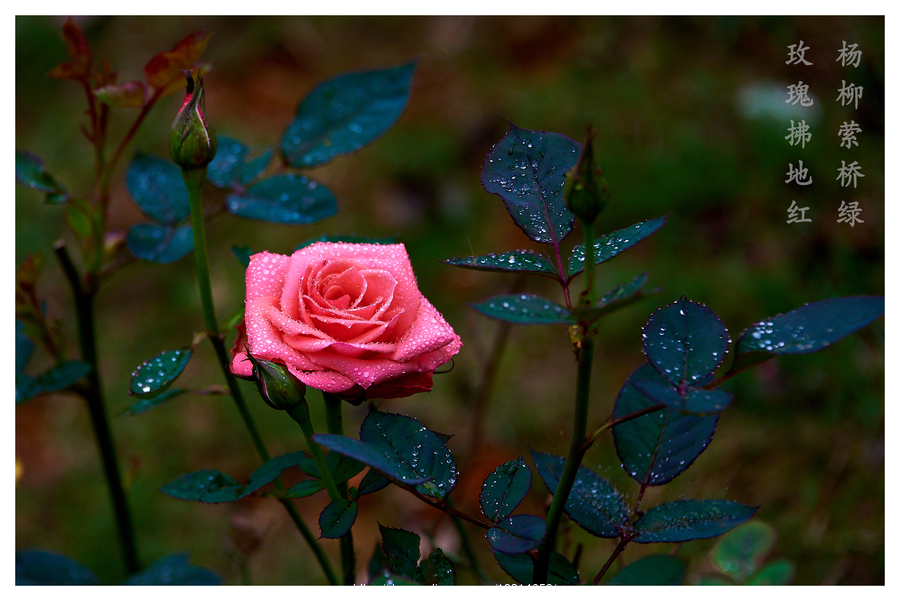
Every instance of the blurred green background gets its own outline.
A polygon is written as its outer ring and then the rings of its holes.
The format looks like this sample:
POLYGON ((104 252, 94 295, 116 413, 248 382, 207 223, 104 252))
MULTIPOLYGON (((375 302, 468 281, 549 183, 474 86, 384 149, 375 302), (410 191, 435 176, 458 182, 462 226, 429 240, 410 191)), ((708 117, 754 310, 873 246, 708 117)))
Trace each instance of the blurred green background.
MULTIPOLYGON (((500 327, 466 305, 515 288, 562 301, 552 282, 462 270, 443 265, 440 259, 524 248, 546 251, 515 228, 501 201, 480 188, 480 163, 512 122, 524 128, 560 132, 580 141, 589 122, 598 131, 596 153, 614 197, 596 225, 601 233, 669 213, 662 231, 599 269, 597 282, 606 290, 645 271, 662 293, 605 320, 598 344, 589 427, 603 423, 625 378, 642 363, 640 329, 650 312, 684 295, 717 311, 735 339, 751 322, 835 295, 884 294, 884 19, 880 17, 687 17, 683 18, 403 17, 108 17, 76 19, 92 44, 96 64, 107 58, 121 81, 141 78, 144 62, 198 28, 214 33, 203 59, 213 65, 206 81, 208 115, 216 130, 260 149, 276 145, 302 97, 320 82, 342 73, 417 62, 409 106, 397 125, 368 148, 306 173, 331 188, 340 203, 337 216, 311 226, 289 227, 224 217, 208 226, 214 293, 221 322, 243 306, 243 268, 230 250, 232 245, 288 253, 301 242, 324 233, 396 237, 407 246, 422 290, 462 337, 465 344, 449 374, 437 376, 432 393, 380 404, 447 434, 462 471, 456 503, 475 513, 482 478, 495 466, 532 449, 566 454, 576 364, 562 327, 515 326, 502 353, 476 450, 476 392, 500 327), (858 161, 865 176, 856 189, 841 188, 834 178, 841 160, 858 161), (784 141, 790 119, 806 119, 814 136, 803 150, 784 141), (864 86, 858 110, 835 101, 842 79, 864 86), (787 165, 802 159, 814 179, 812 186, 785 185, 787 165), (786 105, 786 85, 807 82, 815 106, 786 105), (859 44, 863 60, 857 69, 834 61, 843 40, 859 44), (841 148, 837 128, 851 118, 861 125, 858 148, 841 148), (836 223, 840 201, 859 201, 861 224, 836 223), (786 65, 787 47, 803 39, 811 66, 786 65), (812 223, 785 223, 792 199, 807 207, 812 223)), ((683 498, 726 498, 761 507, 757 515, 779 534, 773 555, 796 563, 796 584, 884 584, 884 328, 882 320, 822 353, 769 362, 726 383, 737 399, 722 416, 711 446, 684 475, 645 496, 650 503, 683 498)), ((191 258, 169 265, 134 262, 110 280, 97 299, 102 375, 144 563, 179 550, 236 584, 248 573, 254 583, 323 583, 320 571, 281 506, 265 498, 212 506, 174 501, 156 490, 181 473, 212 467, 244 480, 259 462, 229 398, 186 396, 144 415, 124 417, 130 371, 157 352, 186 345, 203 324, 191 258)), ((109 583, 123 579, 106 490, 85 407, 77 396, 61 395, 33 400, 16 409, 16 548, 44 548, 76 558, 109 583)), ((51 66, 69 60, 59 34, 63 18, 16 18, 16 147, 41 155, 48 170, 75 193, 91 193, 91 152, 77 125, 84 122, 84 92, 74 84, 45 77, 51 66)), ((45 206, 38 194, 16 187, 16 263, 41 250, 49 263, 38 289, 51 317, 61 319, 74 355, 77 347, 70 295, 49 248, 66 234, 60 207, 45 206)), ((417 531, 455 557, 460 539, 444 516, 393 487, 363 500, 354 534, 361 568, 368 562, 381 524, 417 531)), ((304 447, 300 433, 289 418, 253 401, 252 408, 273 456, 304 447)), ((166 156, 167 131, 181 100, 177 93, 151 113, 132 148, 166 156)), ((634 500, 638 487, 621 471, 610 436, 591 449, 585 462, 634 500)), ((561 538, 570 551, 583 542, 582 579, 591 579, 614 547, 573 528, 561 538)), ((126 193, 123 168, 113 186, 110 226, 122 230, 145 219, 126 193)), ((201 346, 182 378, 193 387, 223 383, 210 346, 201 346)), ((694 541, 676 551, 690 562, 689 581, 708 571, 712 541, 694 541)), ((481 530, 470 531, 491 577, 508 582, 490 557, 481 530)), ((521 512, 541 513, 548 493, 538 478, 521 512)), ((320 495, 297 503, 312 528, 326 500, 320 495)), ((673 551, 673 545, 630 546, 623 555, 626 563, 648 553, 673 551)), ((121 136, 137 112, 114 111, 113 140, 121 136)), ((366 409, 346 407, 345 430, 354 435, 366 409)), ((337 564, 337 544, 323 542, 337 564)), ((567 250, 578 241, 578 230, 564 242, 567 250)))

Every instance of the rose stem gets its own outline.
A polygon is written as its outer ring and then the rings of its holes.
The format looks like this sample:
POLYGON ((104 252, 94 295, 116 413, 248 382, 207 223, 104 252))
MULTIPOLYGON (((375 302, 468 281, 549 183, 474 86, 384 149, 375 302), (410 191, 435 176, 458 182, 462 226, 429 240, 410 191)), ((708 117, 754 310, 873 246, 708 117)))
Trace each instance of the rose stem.
POLYGON ((83 395, 87 402, 91 421, 102 459, 105 476, 112 500, 120 544, 127 573, 134 574, 140 570, 140 563, 137 554, 134 532, 126 497, 124 493, 113 441, 106 415, 98 366, 95 331, 93 301, 96 290, 92 287, 86 291, 65 246, 65 242, 60 241, 54 245, 54 250, 72 289, 78 317, 80 346, 83 360, 91 366, 91 371, 87 376, 88 384, 83 395))
MULTIPOLYGON (((342 400, 328 392, 322 391, 325 405, 327 429, 329 433, 343 436, 342 413, 342 400)), ((355 554, 353 544, 352 530, 348 530, 346 534, 340 538, 340 546, 345 585, 351 585, 355 583, 355 554)), ((342 498, 349 498, 347 482, 338 485, 338 490, 342 498)))
MULTIPOLYGON (((585 452, 586 426, 590 392, 590 383, 594 351, 594 342, 588 328, 582 327, 583 337, 578 355, 575 407, 569 451, 546 520, 546 534, 538 549, 538 560, 534 562, 533 584, 547 584, 550 558, 555 546, 557 532, 563 511, 585 452)), ((582 225, 585 254, 584 288, 579 303, 584 306, 593 306, 596 294, 594 290, 594 266, 593 223, 583 219, 579 219, 582 225)))
MULTIPOLYGON (((209 263, 203 216, 202 197, 202 187, 206 177, 206 168, 188 170, 182 169, 182 175, 189 194, 194 245, 194 254, 202 307, 208 336, 213 345, 220 365, 235 403, 260 457, 264 463, 269 461, 271 457, 254 422, 241 393, 236 377, 231 373, 223 337, 218 328, 211 290, 209 263)), ((318 542, 289 499, 280 498, 280 501, 287 511, 304 539, 313 551, 330 584, 338 584, 327 557, 318 542)), ((279 492, 284 492, 284 487, 279 477, 273 482, 279 492)))

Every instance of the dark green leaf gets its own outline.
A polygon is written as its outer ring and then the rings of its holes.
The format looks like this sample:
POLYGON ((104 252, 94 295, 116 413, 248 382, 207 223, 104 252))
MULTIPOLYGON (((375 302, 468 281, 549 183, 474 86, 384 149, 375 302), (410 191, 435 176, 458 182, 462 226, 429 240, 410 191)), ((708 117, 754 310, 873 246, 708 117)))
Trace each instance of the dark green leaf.
POLYGON ((243 487, 237 480, 225 473, 215 470, 200 470, 200 471, 183 474, 162 487, 160 491, 173 498, 187 501, 222 502, 235 500, 243 487), (216 501, 209 501, 208 498, 216 499, 216 501), (226 497, 218 500, 222 496, 226 497))
POLYGON ((48 392, 52 392, 66 388, 89 374, 92 369, 89 363, 78 360, 70 360, 49 369, 38 376, 37 383, 42 393, 48 392))
POLYGON ((273 481, 280 476, 282 472, 289 468, 297 466, 299 462, 304 456, 304 451, 297 451, 277 457, 266 462, 259 467, 251 474, 247 485, 241 492, 239 498, 245 497, 273 481))
POLYGON ((418 569, 419 581, 426 585, 441 585, 448 586, 456 584, 456 577, 455 568, 452 562, 444 556, 443 552, 439 549, 435 549, 421 564, 418 569))
MULTIPOLYGON (((365 465, 354 459, 336 452, 332 453, 330 452, 325 455, 326 464, 328 465, 333 478, 336 484, 340 484, 348 480, 356 475, 364 469, 365 465)), ((321 479, 321 476, 318 465, 312 457, 303 454, 297 461, 296 464, 303 471, 314 478, 321 479)))
POLYGON ((40 387, 36 378, 23 374, 16 374, 15 379, 15 390, 16 404, 19 404, 31 399, 41 392, 40 387))
POLYGON ((20 321, 16 319, 15 334, 15 357, 16 363, 15 372, 17 375, 23 372, 30 360, 35 346, 33 342, 25 335, 24 331, 25 325, 20 321))
POLYGON ((610 585, 659 585, 664 586, 679 585, 683 583, 687 567, 684 561, 675 557, 661 555, 642 557, 627 565, 606 583, 610 585))
POLYGON ((353 235, 330 235, 324 234, 317 237, 304 241, 292 250, 296 251, 319 242, 342 242, 356 244, 393 244, 397 243, 397 237, 385 238, 375 238, 353 235))
POLYGON ((85 566, 65 556, 41 550, 25 550, 15 552, 15 585, 97 585, 101 584, 97 577, 85 566))
POLYGON ((470 305, 478 312, 490 318, 521 324, 541 324, 568 323, 570 319, 570 312, 565 308, 553 302, 534 295, 524 294, 516 295, 501 295, 493 297, 481 303, 470 305))
POLYGON ((389 573, 391 572, 386 571, 380 574, 379 574, 369 582, 369 586, 387 586, 410 585, 417 585, 421 584, 411 579, 389 573))
POLYGON ((768 563, 755 574, 746 581, 746 585, 788 585, 793 581, 795 574, 795 566, 790 560, 780 559, 768 563))
POLYGON ((596 305, 587 309, 577 308, 572 312, 572 320, 585 320, 589 322, 593 322, 605 315, 634 303, 658 291, 645 292, 642 290, 648 279, 649 274, 645 273, 636 277, 630 282, 620 285, 601 296, 596 305))
POLYGON ((165 351, 142 363, 132 374, 132 379, 129 393, 142 398, 151 399, 165 392, 180 375, 191 358, 192 352, 190 348, 184 348, 171 351, 165 351))
POLYGON ((374 446, 361 441, 342 436, 329 434, 315 434, 314 439, 317 443, 336 452, 353 458, 377 470, 393 480, 409 485, 419 485, 426 481, 430 478, 423 478, 409 467, 406 462, 394 457, 387 456, 374 446))
MULTIPOLYGON (((513 554, 507 554, 494 550, 493 552, 501 568, 510 576, 519 583, 529 585, 533 583, 533 574, 534 564, 532 559, 527 553, 513 554)), ((555 585, 575 585, 579 584, 578 572, 566 558, 554 550, 551 555, 548 578, 548 584, 555 585)))
POLYGON ((735 362, 732 371, 761 362, 775 355, 817 352, 869 324, 884 313, 884 298, 876 296, 857 296, 833 298, 807 304, 787 313, 763 320, 744 331, 737 342, 735 362))
POLYGON ((251 255, 255 253, 248 247, 242 247, 232 246, 232 250, 238 259, 245 267, 249 267, 250 259, 251 255))
MULTIPOLYGON (((605 262, 654 233, 666 222, 666 216, 654 219, 646 220, 637 224, 606 234, 595 239, 594 248, 595 264, 605 262)), ((573 247, 573 252, 568 265, 568 272, 570 278, 584 271, 585 256, 583 243, 573 247)))
POLYGON ((208 166, 207 175, 209 181, 219 188, 227 189, 244 187, 255 179, 259 177, 271 159, 273 152, 270 148, 255 158, 251 158, 250 150, 238 140, 225 136, 218 136, 218 148, 215 158, 208 166))
POLYGON ((662 504, 647 511, 645 515, 638 519, 634 525, 635 536, 633 540, 638 543, 679 542, 716 537, 751 519, 759 507, 751 507, 729 500, 681 500, 662 504))
POLYGON ((386 487, 390 484, 390 480, 386 478, 379 472, 373 469, 369 469, 363 478, 360 483, 357 491, 356 498, 358 498, 366 494, 370 494, 378 491, 386 487))
POLYGON ((186 393, 190 391, 184 389, 170 389, 151 399, 140 399, 130 405, 123 415, 135 415, 140 414, 155 408, 174 398, 186 393))
POLYGON ((519 250, 511 252, 498 254, 492 254, 462 258, 453 258, 442 261, 450 265, 476 270, 500 272, 521 273, 559 278, 558 270, 550 260, 536 253, 526 250, 519 250))
POLYGON ((493 470, 483 483, 480 498, 480 504, 482 512, 491 522, 496 523, 510 515, 525 497, 530 489, 532 481, 532 473, 521 455, 518 459, 507 462, 493 470))
POLYGON ((180 168, 170 161, 139 152, 130 165, 126 174, 126 183, 131 196, 149 218, 158 223, 174 225, 187 219, 190 215, 190 203, 187 189, 184 183, 180 168))
POLYGON ((498 195, 502 198, 514 222, 534 241, 557 245, 572 231, 574 215, 567 209, 563 193, 567 172, 576 164, 581 148, 580 144, 560 134, 521 129, 510 122, 510 128, 505 137, 491 149, 484 164, 481 176, 482 184, 487 191, 498 195))
POLYGON ((759 521, 751 521, 736 528, 721 538, 717 543, 712 553, 712 560, 718 570, 734 579, 738 583, 743 583, 753 574, 771 551, 775 543, 776 535, 773 528, 759 521))
POLYGON ((319 517, 319 525, 322 538, 334 539, 339 538, 349 532, 355 522, 358 510, 358 506, 355 501, 346 499, 337 499, 325 507, 319 517))
POLYGON ((334 215, 337 210, 336 200, 328 188, 305 176, 286 174, 270 177, 259 181, 242 192, 229 195, 226 201, 228 211, 239 217, 275 223, 292 225, 313 223, 334 215))
POLYGON ((400 529, 386 527, 378 524, 382 539, 382 549, 386 558, 391 571, 395 574, 415 580, 417 576, 417 566, 420 556, 420 537, 413 533, 400 529))
POLYGON ((208 569, 192 565, 188 561, 187 554, 171 554, 154 563, 141 573, 130 576, 123 584, 130 585, 219 585, 223 583, 220 576, 208 569))
POLYGON ((38 157, 26 151, 21 151, 17 149, 15 158, 16 168, 16 180, 20 185, 37 191, 46 194, 46 202, 53 204, 60 204, 68 201, 68 192, 43 168, 43 161, 38 157))
POLYGON ((376 545, 369 563, 367 567, 367 573, 370 580, 374 579, 384 572, 389 572, 389 567, 380 543, 380 540, 376 545))
POLYGON ((684 413, 703 414, 719 413, 730 405, 733 397, 730 393, 719 389, 709 390, 684 386, 682 390, 674 388, 670 383, 663 383, 653 380, 635 379, 631 384, 656 403, 662 403, 673 409, 684 413))
MULTIPOLYGON (((621 496, 607 481, 583 466, 579 466, 569 497, 564 508, 565 513, 574 521, 595 536, 610 538, 620 536, 629 519, 629 513, 621 496)), ((537 452, 532 449, 531 453, 540 475, 551 494, 555 494, 565 462, 563 457, 537 452)))
POLYGON ((280 150, 286 161, 294 167, 310 167, 325 164, 337 156, 351 153, 371 142, 388 130, 402 114, 408 99, 414 62, 395 68, 342 75, 320 84, 299 105, 295 119, 288 127, 281 141, 280 150))
POLYGON ((137 258, 147 261, 163 264, 175 262, 193 251, 193 234, 190 224, 174 227, 154 224, 142 223, 135 225, 129 230, 126 241, 128 248, 137 258))
POLYGON ((324 490, 325 486, 321 480, 312 479, 302 481, 288 489, 285 495, 286 498, 297 498, 310 496, 322 490, 324 490))
POLYGON ((677 387, 699 384, 721 364, 730 342, 727 331, 719 317, 706 306, 688 300, 683 296, 679 300, 658 310, 651 315, 643 329, 643 341, 644 351, 650 363, 667 380, 677 387))
MULTIPOLYGON (((662 410, 621 423, 612 429, 617 452, 627 473, 638 482, 654 486, 665 484, 687 469, 708 446, 715 431, 719 414, 704 416, 686 415, 670 410, 662 410)), ((635 380, 651 380, 663 385, 668 384, 651 365, 645 364, 633 372, 620 391, 615 404, 614 417, 620 418, 657 405, 632 385, 635 380)))
POLYGON ((491 546, 494 550, 509 554, 523 553, 536 547, 543 538, 546 531, 546 525, 543 518, 537 516, 520 514, 506 518, 489 529, 486 536, 491 546))

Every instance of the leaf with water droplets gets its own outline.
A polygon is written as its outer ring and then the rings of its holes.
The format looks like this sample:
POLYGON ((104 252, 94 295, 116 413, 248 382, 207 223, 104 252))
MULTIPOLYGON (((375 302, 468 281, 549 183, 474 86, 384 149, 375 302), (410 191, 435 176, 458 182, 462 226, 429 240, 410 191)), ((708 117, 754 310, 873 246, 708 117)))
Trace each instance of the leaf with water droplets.
MULTIPOLYGON (((612 538, 620 536, 629 519, 628 511, 620 494, 604 479, 588 468, 579 466, 569 497, 563 511, 574 521, 587 531, 599 537, 612 538)), ((566 460, 562 457, 530 450, 538 472, 551 494, 555 494, 566 460)))
POLYGON ((151 399, 165 392, 180 375, 190 359, 192 352, 188 347, 171 351, 165 351, 144 362, 133 372, 129 394, 143 398, 151 399))
POLYGON ((131 196, 149 218, 158 223, 174 225, 187 219, 190 215, 190 205, 188 192, 183 180, 180 168, 170 161, 143 153, 138 153, 130 165, 126 174, 126 183, 131 196))
POLYGON ((499 254, 491 254, 461 258, 453 258, 442 261, 447 264, 475 270, 514 273, 520 273, 533 275, 548 276, 559 280, 558 270, 550 260, 536 253, 524 249, 511 252, 499 254))
POLYGON ((131 227, 128 233, 126 241, 128 248, 137 258, 147 261, 163 264, 175 262, 193 251, 193 232, 190 224, 173 227, 169 225, 161 225, 149 223, 141 223, 131 227))
POLYGON ((577 308, 572 311, 572 320, 581 321, 583 320, 592 323, 601 317, 632 304, 650 295, 658 293, 658 289, 644 293, 643 288, 650 277, 645 273, 636 277, 630 282, 622 284, 603 294, 595 306, 588 308, 577 308))
POLYGON ((227 189, 245 186, 261 175, 274 152, 270 149, 251 159, 250 149, 236 139, 225 136, 219 136, 216 156, 207 168, 207 178, 214 185, 220 188, 227 189))
POLYGON ((687 300, 683 295, 679 300, 658 310, 651 315, 643 329, 643 340, 644 352, 652 366, 673 385, 683 387, 696 385, 705 380, 723 361, 729 342, 728 333, 720 318, 706 306, 687 300))
POLYGON ((680 388, 673 387, 669 382, 664 384, 654 380, 646 380, 638 378, 633 380, 631 384, 655 402, 664 404, 673 409, 682 413, 703 414, 719 413, 730 405, 734 396, 725 391, 717 389, 709 390, 687 386, 680 388))
MULTIPOLYGON (((616 450, 626 472, 638 482, 654 486, 665 484, 686 470, 707 447, 711 441, 718 421, 718 414, 703 416, 681 414, 672 410, 664 409, 622 423, 612 428, 616 450)), ((653 381, 661 385, 668 385, 650 364, 645 364, 632 373, 621 389, 616 400, 614 415, 616 419, 650 408, 658 404, 646 396, 633 385, 635 380, 653 381)))
POLYGON ((355 500, 344 499, 338 499, 328 504, 319 516, 319 525, 322 538, 335 539, 342 537, 349 532, 355 522, 358 511, 358 506, 355 500))
POLYGON ((194 472, 183 474, 168 483, 161 488, 159 491, 177 500, 209 502, 208 498, 223 498, 215 502, 235 501, 243 486, 235 479, 229 475, 217 470, 202 470, 194 472))
POLYGON ((685 561, 675 557, 664 555, 655 555, 641 558, 627 565, 605 584, 609 585, 668 586, 679 585, 683 583, 687 567, 685 561))
MULTIPOLYGON (((511 554, 493 551, 494 555, 500 566, 508 575, 521 584, 529 585, 533 584, 534 561, 527 553, 511 554)), ((579 585, 579 575, 574 566, 564 556, 552 550, 547 583, 551 585, 579 585)))
POLYGON ((294 120, 290 123, 281 140, 280 151, 287 163, 298 168, 318 166, 327 163, 337 156, 352 153, 381 136, 399 119, 407 103, 415 62, 393 68, 340 75, 319 85, 300 103, 294 120))
POLYGON ((535 295, 525 294, 501 295, 493 297, 481 303, 470 305, 478 312, 490 318, 506 321, 518 324, 541 324, 568 323, 570 319, 570 312, 565 308, 553 302, 535 295))
POLYGON ((293 225, 315 223, 333 215, 337 212, 336 199, 328 188, 305 176, 286 174, 266 178, 241 191, 229 195, 225 202, 227 210, 235 216, 274 223, 293 225))
POLYGON ((839 297, 806 304, 792 311, 758 322, 743 332, 738 340, 735 353, 735 362, 730 371, 736 371, 766 360, 775 355, 817 352, 869 324, 884 313, 884 297, 874 296, 857 296, 853 297, 839 297))
POLYGON ((41 550, 30 549, 15 552, 15 585, 97 585, 101 584, 99 580, 90 569, 72 559, 62 555, 41 550))
POLYGON ((66 202, 69 197, 68 192, 44 168, 42 159, 31 153, 17 149, 15 154, 16 180, 22 186, 45 194, 46 202, 50 204, 60 204, 66 202))
POLYGON ((492 548, 496 551, 511 554, 523 553, 536 547, 543 538, 546 532, 546 524, 543 518, 537 516, 520 514, 508 517, 493 526, 487 531, 486 536, 492 548))
MULTIPOLYGON (((599 264, 612 258, 658 231, 666 221, 666 215, 658 218, 646 220, 637 224, 603 235, 595 239, 594 246, 595 264, 599 264)), ((583 244, 578 244, 573 249, 568 266, 568 271, 570 279, 584 270, 585 253, 583 244)))
POLYGON ((166 556, 155 562, 145 570, 128 578, 124 584, 129 585, 222 585, 222 580, 220 576, 208 569, 190 564, 186 553, 179 553, 166 556))
POLYGON ((480 498, 480 504, 482 512, 494 524, 510 515, 525 497, 530 489, 532 480, 532 473, 521 455, 518 459, 507 462, 493 470, 483 483, 480 498))
POLYGON ((533 240, 543 243, 551 243, 556 247, 572 231, 574 215, 567 209, 563 193, 567 172, 576 164, 582 145, 560 134, 522 129, 511 123, 507 135, 490 150, 482 169, 481 180, 484 187, 488 192, 499 195, 504 202, 514 222, 533 240))
POLYGON ((170 389, 152 398, 148 398, 140 399, 129 406, 122 415, 135 415, 143 413, 159 406, 170 400, 188 392, 186 389, 170 389))
POLYGON ((418 569, 419 579, 422 584, 427 585, 449 586, 456 584, 456 577, 455 568, 451 560, 446 557, 440 549, 435 549, 426 559, 421 562, 418 569))
POLYGON ((398 575, 415 580, 417 579, 417 567, 420 557, 420 537, 416 534, 402 529, 387 527, 379 524, 382 541, 381 547, 391 572, 398 575))
POLYGON ((776 538, 775 530, 766 524, 755 520, 739 526, 721 538, 717 543, 711 554, 712 560, 717 569, 724 574, 728 575, 738 583, 744 583, 757 569, 763 562, 774 546, 776 538))
POLYGON ((716 537, 751 519, 758 509, 734 501, 724 500, 681 500, 662 504, 649 510, 634 523, 634 542, 642 543, 679 542, 716 537))

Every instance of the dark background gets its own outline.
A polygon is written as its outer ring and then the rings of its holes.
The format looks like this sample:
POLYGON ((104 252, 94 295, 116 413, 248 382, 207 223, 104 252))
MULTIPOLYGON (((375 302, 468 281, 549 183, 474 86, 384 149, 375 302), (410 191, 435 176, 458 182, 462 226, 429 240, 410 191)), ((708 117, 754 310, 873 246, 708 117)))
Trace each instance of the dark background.
MULTIPOLYGON (((466 305, 517 287, 562 302, 552 282, 456 269, 439 259, 525 248, 546 251, 515 228, 501 201, 479 187, 480 163, 512 122, 524 128, 560 132, 580 141, 589 122, 598 131, 596 151, 614 198, 596 225, 601 233, 669 213, 662 231, 598 269, 598 286, 606 290, 646 270, 662 293, 605 320, 597 348, 589 429, 603 423, 625 378, 642 363, 640 327, 652 311, 684 294, 719 313, 734 339, 752 322, 834 295, 884 294, 884 19, 880 17, 490 18, 78 17, 98 60, 108 59, 122 81, 141 78, 145 61, 198 28, 214 33, 203 59, 213 65, 206 81, 208 115, 216 130, 260 149, 277 144, 300 99, 320 82, 345 72, 390 67, 417 60, 409 106, 395 127, 368 148, 306 173, 331 188, 340 203, 337 216, 311 226, 289 227, 224 217, 208 227, 214 294, 221 322, 243 305, 243 269, 230 250, 232 245, 288 253, 302 241, 324 233, 396 237, 407 246, 422 290, 460 334, 465 344, 449 374, 436 377, 432 393, 380 404, 456 437, 449 443, 464 472, 454 497, 463 509, 476 513, 480 482, 492 468, 532 449, 566 454, 576 367, 563 328, 548 326, 515 326, 503 353, 485 417, 480 451, 471 454, 475 392, 499 326, 466 305), (854 191, 834 181, 841 160, 858 160, 865 176, 854 191), (784 141, 790 119, 806 119, 814 136, 803 150, 784 141), (865 87, 858 110, 835 101, 842 78, 865 87), (787 165, 802 159, 815 182, 806 188, 784 183, 787 165), (809 83, 815 106, 787 105, 786 85, 809 83), (859 44, 863 59, 858 69, 835 62, 842 40, 859 44), (862 126, 858 147, 841 149, 837 129, 852 118, 862 126), (861 224, 836 223, 840 201, 859 201, 861 224), (788 46, 803 40, 811 66, 786 65, 788 46), (810 223, 785 224, 792 199, 809 208, 810 223)), ((737 399, 722 416, 713 443, 688 472, 647 495, 648 504, 683 498, 726 498, 761 507, 756 517, 774 527, 779 538, 772 556, 795 562, 797 584, 884 583, 884 329, 882 320, 820 354, 774 360, 725 384, 737 399)), ((185 346, 202 324, 192 260, 188 258, 167 266, 135 262, 116 275, 98 295, 99 347, 108 404, 144 562, 182 549, 232 582, 240 582, 242 561, 254 583, 316 583, 322 574, 281 507, 266 498, 212 506, 174 501, 156 490, 181 473, 212 467, 244 480, 259 462, 230 398, 185 396, 142 416, 124 417, 130 370, 161 350, 185 346)), ((61 395, 31 401, 16 409, 16 548, 38 547, 70 555, 110 582, 122 580, 108 498, 85 407, 77 396, 61 395)), ((19 17, 16 21, 16 146, 42 156, 49 171, 75 193, 91 193, 91 150, 77 129, 86 106, 79 86, 45 77, 52 65, 69 60, 59 34, 63 18, 19 17)), ((66 234, 60 207, 45 206, 39 194, 16 188, 16 264, 30 252, 43 251, 49 265, 38 289, 51 316, 62 320, 74 353, 77 348, 69 292, 48 248, 66 234)), ((361 567, 367 563, 381 524, 415 530, 452 554, 460 552, 456 533, 442 516, 398 489, 364 497, 354 534, 361 567)), ((286 416, 266 408, 248 385, 247 396, 273 456, 304 447, 300 432, 286 416)), ((175 93, 152 112, 131 148, 165 156, 168 128, 182 99, 175 93)), ((608 435, 592 448, 585 461, 633 500, 639 487, 624 475, 608 435)), ((110 225, 123 230, 145 219, 126 193, 123 168, 114 183, 110 225)), ((200 347, 182 378, 193 387, 223 383, 209 345, 200 347)), ((585 543, 582 579, 595 575, 614 547, 573 528, 565 544, 585 543)), ((690 561, 689 582, 708 569, 707 554, 714 541, 694 541, 677 550, 690 561)), ((547 491, 538 478, 521 512, 540 513, 547 491)), ((470 532, 491 576, 507 581, 488 554, 482 531, 470 532)), ((314 531, 324 494, 297 503, 314 531)), ((649 552, 670 552, 673 545, 632 546, 623 554, 627 563, 649 552)), ((117 141, 137 112, 118 108, 112 123, 117 141)), ((366 410, 347 406, 345 428, 353 435, 366 410)), ((338 545, 324 541, 336 564, 338 545)), ((579 238, 578 230, 564 244, 567 251, 579 238)))

